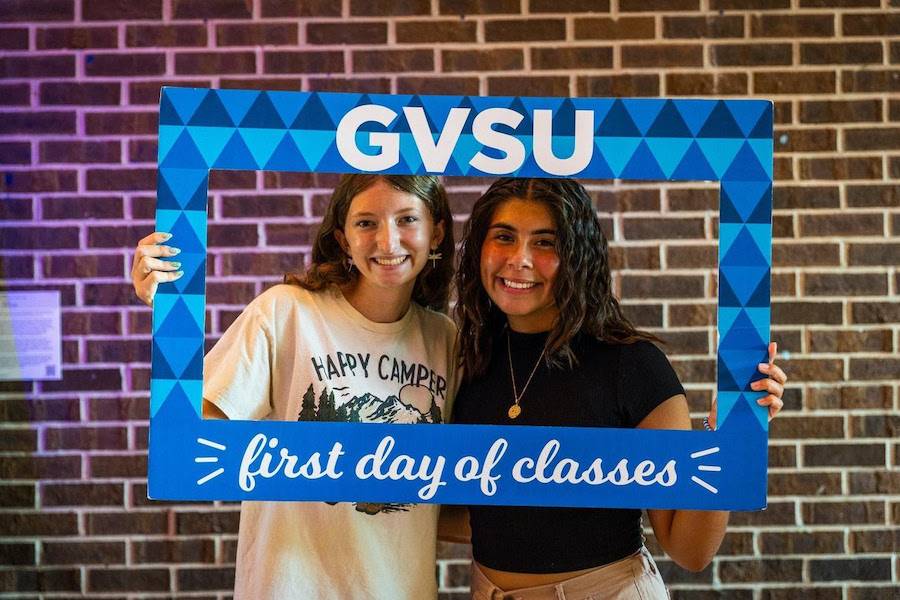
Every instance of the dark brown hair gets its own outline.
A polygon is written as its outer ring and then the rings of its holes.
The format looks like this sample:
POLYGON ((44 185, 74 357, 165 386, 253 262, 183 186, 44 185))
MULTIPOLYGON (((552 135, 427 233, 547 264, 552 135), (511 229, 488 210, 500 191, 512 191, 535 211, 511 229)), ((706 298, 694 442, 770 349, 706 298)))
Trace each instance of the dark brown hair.
POLYGON ((507 321, 506 315, 491 302, 481 282, 480 265, 482 247, 495 212, 502 203, 514 198, 538 202, 546 206, 556 226, 556 248, 560 261, 554 284, 553 294, 559 314, 546 342, 545 355, 549 363, 556 366, 571 365, 576 361, 569 344, 575 336, 581 332, 611 343, 628 343, 643 339, 659 341, 654 335, 637 330, 624 315, 612 291, 607 241, 586 190, 576 181, 569 179, 529 179, 503 178, 496 181, 475 203, 464 231, 456 280, 458 299, 456 314, 460 329, 460 361, 467 379, 484 373, 490 361, 494 342, 500 338, 507 321))
POLYGON ((444 224, 444 236, 437 250, 442 256, 435 267, 430 260, 416 280, 411 299, 423 306, 439 311, 447 311, 450 281, 453 274, 454 241, 452 217, 445 190, 436 176, 411 176, 364 174, 348 174, 342 176, 332 195, 312 249, 312 262, 304 274, 285 274, 284 283, 297 285, 311 291, 319 291, 331 285, 342 286, 353 282, 359 275, 357 270, 349 268, 346 261, 347 256, 335 236, 335 231, 344 229, 352 199, 379 181, 383 181, 398 190, 412 194, 422 200, 428 209, 435 225, 444 224))

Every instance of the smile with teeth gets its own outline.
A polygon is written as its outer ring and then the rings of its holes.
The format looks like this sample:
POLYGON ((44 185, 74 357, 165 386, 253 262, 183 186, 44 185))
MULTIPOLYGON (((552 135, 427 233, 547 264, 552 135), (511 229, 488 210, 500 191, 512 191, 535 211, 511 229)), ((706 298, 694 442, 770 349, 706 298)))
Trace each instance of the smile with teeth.
POLYGON ((515 281, 503 278, 501 278, 505 286, 510 288, 517 289, 529 289, 538 284, 535 282, 515 281))
POLYGON ((407 256, 400 256, 402 257, 384 258, 373 258, 374 262, 380 265, 385 266, 396 266, 402 264, 407 258, 407 256))

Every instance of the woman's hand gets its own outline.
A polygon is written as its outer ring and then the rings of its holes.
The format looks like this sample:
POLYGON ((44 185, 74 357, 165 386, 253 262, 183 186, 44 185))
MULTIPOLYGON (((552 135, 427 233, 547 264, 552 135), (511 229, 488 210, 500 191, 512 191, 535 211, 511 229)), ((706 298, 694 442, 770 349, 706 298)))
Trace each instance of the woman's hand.
MULTIPOLYGON (((762 406, 768 406, 769 420, 773 419, 783 408, 783 402, 782 398, 787 377, 783 370, 775 364, 777 353, 777 342, 770 342, 768 348, 769 362, 758 364, 758 370, 769 377, 751 383, 751 388, 755 391, 767 391, 768 395, 758 399, 757 403, 762 406)), ((711 428, 716 430, 717 414, 717 404, 714 398, 708 420, 711 428)))
POLYGON ((783 370, 774 363, 777 353, 777 345, 774 341, 769 343, 768 350, 769 362, 758 364, 758 370, 769 377, 751 383, 751 388, 755 391, 765 391, 769 394, 758 399, 757 404, 768 407, 768 417, 770 421, 783 409, 783 402, 782 398, 787 377, 783 370))
POLYGON ((183 271, 178 270, 182 264, 178 262, 161 260, 161 257, 169 257, 177 255, 181 250, 175 247, 160 245, 171 238, 171 234, 159 232, 155 232, 139 241, 135 251, 131 274, 133 285, 137 296, 148 306, 152 306, 155 294, 160 283, 175 281, 183 275, 183 271))

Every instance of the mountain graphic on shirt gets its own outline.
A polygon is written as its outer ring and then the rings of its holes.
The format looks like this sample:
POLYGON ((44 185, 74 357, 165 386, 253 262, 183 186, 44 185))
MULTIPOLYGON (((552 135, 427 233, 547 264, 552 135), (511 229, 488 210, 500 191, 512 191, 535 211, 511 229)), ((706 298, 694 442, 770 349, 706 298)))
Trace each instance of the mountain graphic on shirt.
POLYGON ((442 423, 442 413, 432 394, 426 387, 409 385, 403 386, 397 395, 393 394, 384 399, 367 392, 354 397, 347 387, 329 389, 326 385, 317 395, 311 383, 301 401, 301 409, 298 416, 298 421, 326 421, 371 422, 401 424, 413 424, 442 423), (409 400, 404 402, 401 398, 409 400))

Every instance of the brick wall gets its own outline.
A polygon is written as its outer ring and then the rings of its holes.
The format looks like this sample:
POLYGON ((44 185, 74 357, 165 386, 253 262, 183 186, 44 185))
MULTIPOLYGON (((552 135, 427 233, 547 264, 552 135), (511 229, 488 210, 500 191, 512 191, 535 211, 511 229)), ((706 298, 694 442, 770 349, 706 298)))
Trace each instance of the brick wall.
MULTIPOLYGON (((60 382, 0 384, 0 597, 225 597, 230 590, 238 515, 236 504, 163 504, 145 500, 150 312, 134 299, 127 278, 132 244, 153 229, 158 90, 163 83, 247 88, 472 94, 760 97, 776 101, 773 327, 791 377, 784 414, 772 425, 768 511, 736 514, 719 556, 706 571, 693 575, 661 561, 675 598, 887 598, 898 593, 897 541, 900 522, 900 447, 897 443, 900 324, 900 1, 891 0, 108 0, 0 0, 0 285, 7 289, 57 289, 62 292, 64 377, 60 382)), ((617 285, 638 324, 664 332, 697 416, 707 409, 714 383, 716 187, 704 184, 591 183, 599 210, 613 238, 617 285)), ((215 172, 210 199, 209 332, 213 340, 252 297, 302 260, 335 177, 294 174, 215 172)), ((444 599, 463 597, 467 583, 465 547, 444 545, 438 570, 444 599)), ((484 180, 450 181, 455 214, 461 223, 484 180)))

